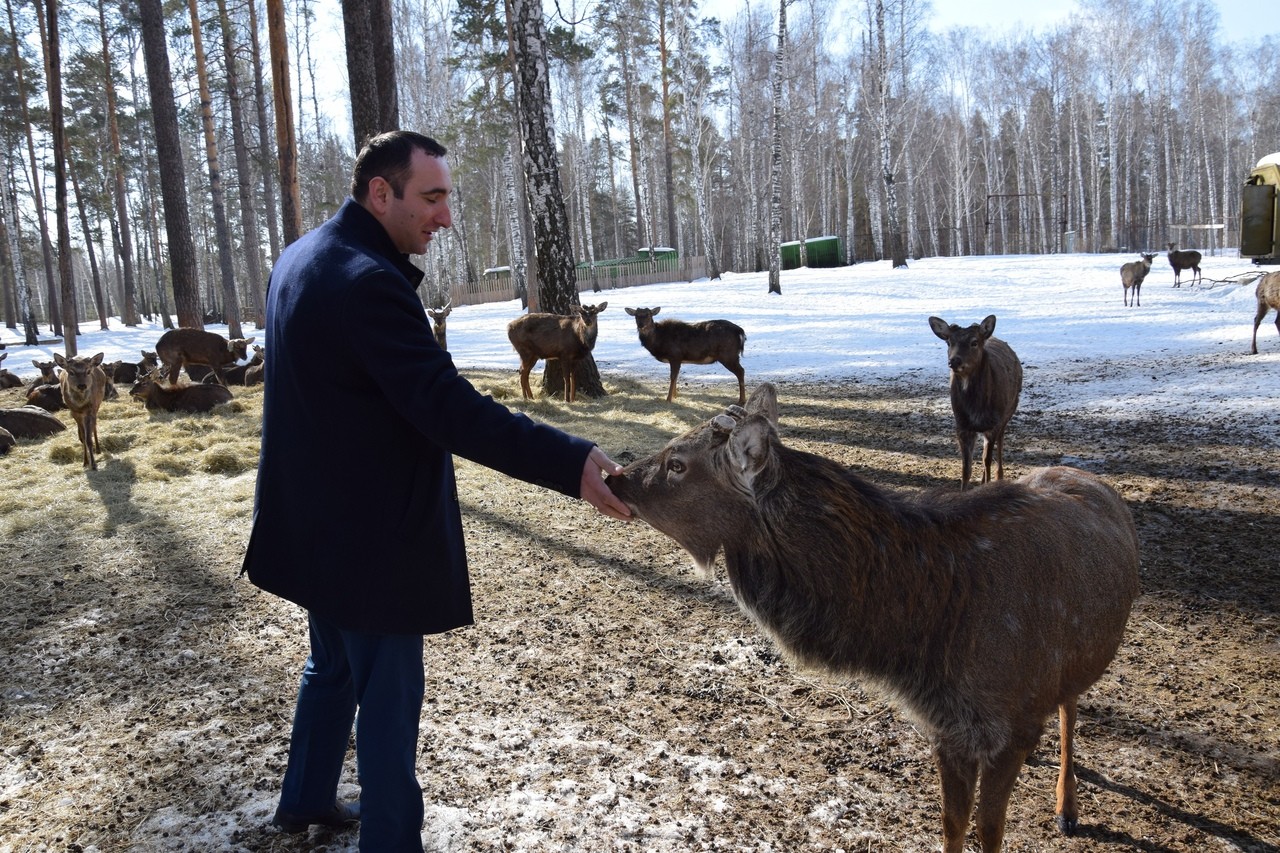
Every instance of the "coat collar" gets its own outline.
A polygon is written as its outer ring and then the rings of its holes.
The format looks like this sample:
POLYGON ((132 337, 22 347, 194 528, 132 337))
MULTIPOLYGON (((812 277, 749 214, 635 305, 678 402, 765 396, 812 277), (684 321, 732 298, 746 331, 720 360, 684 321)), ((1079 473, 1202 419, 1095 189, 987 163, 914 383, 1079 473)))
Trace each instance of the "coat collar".
POLYGON ((425 277, 424 272, 410 261, 410 256, 399 251, 384 228, 370 212, 352 198, 348 197, 333 219, 339 227, 372 252, 385 258, 393 264, 399 272, 406 277, 415 289, 425 277))

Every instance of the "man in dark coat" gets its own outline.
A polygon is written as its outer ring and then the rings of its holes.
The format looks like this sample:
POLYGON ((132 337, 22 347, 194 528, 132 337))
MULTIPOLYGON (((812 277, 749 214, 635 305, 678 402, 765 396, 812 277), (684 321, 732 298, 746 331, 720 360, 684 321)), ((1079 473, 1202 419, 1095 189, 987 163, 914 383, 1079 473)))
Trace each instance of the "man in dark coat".
POLYGON ((361 851, 421 851, 423 805, 415 768, 419 720, 423 701, 423 637, 473 622, 462 526, 452 460, 455 454, 523 480, 584 499, 608 516, 625 519, 631 513, 605 486, 602 475, 621 470, 595 445, 513 412, 472 388, 437 344, 416 288, 423 276, 407 255, 424 253, 435 232, 452 224, 448 201, 452 186, 443 146, 418 133, 395 131, 371 139, 357 158, 350 197, 333 218, 285 249, 272 271, 268 293, 262 439, 253 524, 243 568, 256 586, 302 606, 308 613, 311 647, 297 701, 289 757, 274 825, 287 832, 305 832, 309 826, 361 823, 361 851), (336 791, 354 721, 360 803, 337 803, 336 791))

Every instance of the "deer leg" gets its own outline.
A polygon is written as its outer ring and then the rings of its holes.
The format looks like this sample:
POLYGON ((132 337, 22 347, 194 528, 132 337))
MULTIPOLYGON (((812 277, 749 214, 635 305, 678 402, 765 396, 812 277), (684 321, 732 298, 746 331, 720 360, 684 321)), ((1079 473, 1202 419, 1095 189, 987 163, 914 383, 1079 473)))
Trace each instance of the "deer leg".
POLYGON ((982 456, 983 474, 981 482, 986 483, 992 481, 992 465, 995 452, 996 440, 996 432, 983 433, 983 445, 982 456))
POLYGON ((168 370, 168 379, 171 386, 176 386, 180 370, 181 370, 183 363, 182 359, 180 357, 168 370))
POLYGON ((943 824, 943 853, 963 853, 964 841, 974 804, 977 775, 977 761, 971 757, 951 753, 940 747, 935 747, 934 756, 939 772, 942 790, 943 824))
POLYGON ((670 366, 670 378, 669 391, 667 397, 667 402, 672 402, 677 395, 677 380, 681 365, 681 362, 672 362, 670 366))
POLYGON ((968 431, 958 431, 957 438, 962 460, 961 490, 967 489, 972 472, 973 455, 976 439, 976 433, 968 431))
POLYGON ((520 379, 522 392, 522 396, 526 399, 532 399, 533 397, 529 381, 529 374, 534 364, 522 360, 520 370, 520 379))
POLYGON ((564 371, 565 393, 566 402, 574 402, 576 399, 576 386, 575 363, 567 360, 562 360, 562 366, 564 371))
POLYGON ((1000 850, 1003 838, 1009 799, 1021 768, 1034 745, 1034 740, 1029 748, 1011 745, 992 758, 982 772, 980 797, 976 816, 977 832, 983 853, 996 853, 1000 850))
POLYGON ((1075 697, 1059 705, 1060 753, 1060 770, 1056 793, 1056 822, 1061 832, 1066 835, 1074 835, 1078 828, 1077 782, 1074 767, 1073 749, 1074 733, 1077 711, 1077 701, 1075 697))
POLYGON ((738 380, 739 392, 739 406, 745 406, 746 397, 745 392, 745 372, 739 363, 728 363, 722 362, 722 364, 734 374, 738 380))

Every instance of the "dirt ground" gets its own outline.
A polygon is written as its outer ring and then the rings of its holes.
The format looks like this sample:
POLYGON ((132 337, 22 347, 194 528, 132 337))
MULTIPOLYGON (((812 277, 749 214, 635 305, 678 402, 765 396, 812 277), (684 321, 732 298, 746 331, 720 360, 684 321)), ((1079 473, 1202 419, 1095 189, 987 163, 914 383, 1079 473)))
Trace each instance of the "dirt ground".
MULTIPOLYGON (((887 704, 857 684, 793 668, 738 610, 722 574, 702 579, 674 543, 641 524, 610 522, 577 503, 460 462, 460 489, 470 550, 477 625, 426 640, 427 696, 418 766, 428 812, 424 836, 430 851, 923 851, 940 847, 940 795, 925 740, 887 704)), ((306 653, 303 615, 236 578, 248 527, 253 490, 252 445, 261 392, 238 388, 234 409, 198 418, 154 419, 122 400, 103 409, 105 460, 97 473, 82 473, 74 435, 21 444, 0 469, 0 851, 230 850, 234 851, 354 850, 354 832, 283 837, 267 827, 284 761, 296 681, 306 653)), ((1280 501, 1275 444, 1254 435, 1248 424, 1135 417, 1124 421, 1050 414, 1025 403, 1009 428, 1007 475, 1059 461, 1096 471, 1119 490, 1133 510, 1142 542, 1142 590, 1116 661, 1081 703, 1076 752, 1081 769, 1081 833, 1068 840, 1055 831, 1056 728, 1052 725, 1012 795, 1007 851, 1280 851, 1280 572, 1275 547, 1280 501)), ((779 386, 784 442, 840 460, 875 483, 909 490, 955 483, 959 469, 945 395, 936 388, 847 384, 779 386)), ((511 376, 480 375, 476 383, 541 418, 594 438, 620 462, 644 456, 727 403, 725 386, 692 386, 669 408, 658 385, 627 384, 600 401, 518 404, 511 376)), ((357 791, 352 763, 342 792, 357 791)))

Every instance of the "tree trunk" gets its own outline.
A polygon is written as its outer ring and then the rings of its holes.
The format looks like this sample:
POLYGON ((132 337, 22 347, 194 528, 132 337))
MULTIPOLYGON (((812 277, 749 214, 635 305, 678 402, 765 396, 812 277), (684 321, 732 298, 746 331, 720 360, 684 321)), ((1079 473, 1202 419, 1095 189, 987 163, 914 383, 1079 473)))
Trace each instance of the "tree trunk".
POLYGON ((77 354, 76 340, 78 335, 67 191, 66 139, 62 99, 62 83, 58 7, 57 0, 45 0, 46 20, 41 17, 41 4, 36 2, 37 17, 41 20, 42 40, 44 44, 51 132, 55 171, 54 181, 58 255, 58 266, 62 304, 62 330, 66 355, 70 357, 77 354))
POLYGON ((7 233, 9 255, 11 259, 18 315, 23 327, 25 346, 36 346, 38 339, 38 327, 32 306, 31 293, 26 277, 20 242, 20 219, 15 187, 11 182, 6 181, 4 197, 8 201, 7 205, 0 204, 0 208, 7 207, 7 210, 0 210, 0 215, 8 215, 12 221, 7 233))
MULTIPOLYGON (((275 188, 276 182, 275 158, 270 155, 270 133, 262 70, 262 59, 259 40, 256 10, 257 0, 246 0, 249 22, 249 30, 254 89, 254 102, 257 121, 258 141, 257 149, 259 170, 262 182, 264 205, 272 263, 280 254, 280 231, 275 188)), ((265 318, 265 309, 261 312, 265 318)))
POLYGON ((223 312, 228 328, 228 337, 242 338, 238 295, 236 289, 229 228, 226 215, 226 207, 212 113, 212 101, 202 35, 202 28, 196 0, 188 0, 200 100, 200 107, 210 185, 223 305, 223 312))
POLYGON ((94 245, 93 236, 88 217, 87 206, 82 197, 76 170, 72 167, 69 171, 90 267, 92 284, 92 292, 98 316, 101 331, 108 331, 108 305, 104 296, 102 283, 94 245))
MULTIPOLYGON (((534 226, 533 243, 538 272, 540 304, 543 310, 562 315, 570 314, 578 298, 568 219, 561 187, 540 3, 535 0, 508 0, 508 27, 513 46, 517 116, 521 131, 526 189, 534 226)), ((578 390, 589 397, 605 396, 605 391, 593 358, 589 355, 579 363, 575 379, 578 390)), ((563 388, 564 379, 557 360, 555 365, 548 364, 543 375, 543 390, 549 396, 563 388)))
MULTIPOLYGON (((36 158, 33 135, 33 126, 29 112, 27 91, 22 63, 15 62, 18 100, 21 106, 22 121, 25 129, 27 149, 32 176, 32 200, 34 204, 40 235, 43 266, 48 303, 47 320, 51 331, 56 333, 61 327, 58 295, 54 277, 55 264, 44 205, 44 195, 40 178, 40 161, 36 158)), ((15 58, 21 56, 18 34, 11 0, 6 0, 12 54, 15 58)), ((33 336, 26 344, 35 345, 37 340, 33 336)))
POLYGON ((283 0, 267 0, 267 10, 275 115, 275 133, 281 192, 281 210, 283 226, 283 241, 286 246, 297 240, 301 233, 301 218, 299 188, 297 169, 297 144, 293 116, 293 105, 290 81, 287 35, 283 0))
POLYGON ((398 97, 395 70, 395 47, 390 0, 342 0, 342 7, 355 148, 358 152, 368 140, 380 133, 398 129, 399 123, 398 97))
POLYGON ((665 211, 667 222, 668 246, 678 249, 677 222, 675 199, 674 152, 675 142, 672 127, 673 100, 670 89, 671 67, 671 60, 667 42, 667 0, 658 0, 659 53, 660 77, 662 96, 663 157, 664 173, 665 211))
POLYGON ((100 37, 102 48, 106 102, 106 116, 110 149, 110 161, 114 186, 113 198, 115 206, 123 276, 123 295, 124 303, 121 310, 121 319, 124 325, 132 327, 140 324, 135 291, 135 274, 133 264, 132 228, 129 217, 127 192, 119 129, 117 100, 113 72, 114 68, 105 16, 105 0, 98 0, 97 5, 100 37))
POLYGON ((203 328, 195 250, 192 237, 176 105, 171 76, 161 0, 139 0, 145 61, 155 133, 155 145, 158 161, 177 321, 180 327, 203 328))
POLYGON ((772 86, 773 100, 772 123, 772 153, 771 168, 768 293, 782 294, 780 279, 781 265, 782 175, 783 171, 782 150, 783 124, 783 76, 785 72, 786 30, 786 12, 787 0, 780 0, 777 41, 772 86))
POLYGON ((243 246, 253 317, 258 328, 263 328, 265 323, 265 308, 262 284, 260 239, 251 189, 249 154, 243 120, 241 90, 232 27, 225 0, 217 0, 227 86, 230 106, 233 145, 235 156, 243 246))

